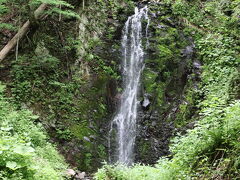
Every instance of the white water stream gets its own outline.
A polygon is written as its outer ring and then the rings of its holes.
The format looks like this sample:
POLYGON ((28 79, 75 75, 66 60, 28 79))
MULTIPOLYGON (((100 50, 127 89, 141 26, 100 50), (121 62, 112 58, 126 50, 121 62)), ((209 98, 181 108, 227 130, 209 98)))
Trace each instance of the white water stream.
MULTIPOLYGON (((111 129, 109 133, 111 137, 113 130, 117 133, 115 134, 116 148, 115 157, 114 159, 118 162, 128 165, 132 164, 134 160, 134 156, 133 154, 136 135, 137 105, 138 107, 139 102, 137 98, 140 81, 141 73, 144 67, 144 52, 142 44, 142 38, 144 34, 146 38, 146 47, 149 44, 147 36, 148 36, 148 29, 149 23, 148 10, 147 6, 141 9, 135 8, 135 14, 129 17, 125 24, 123 31, 122 38, 122 47, 123 85, 123 92, 121 96, 121 100, 120 105, 116 114, 111 124, 111 129), (143 29, 142 22, 144 20, 148 22, 144 31, 143 29)), ((111 149, 111 138, 110 136, 109 145, 111 149)))

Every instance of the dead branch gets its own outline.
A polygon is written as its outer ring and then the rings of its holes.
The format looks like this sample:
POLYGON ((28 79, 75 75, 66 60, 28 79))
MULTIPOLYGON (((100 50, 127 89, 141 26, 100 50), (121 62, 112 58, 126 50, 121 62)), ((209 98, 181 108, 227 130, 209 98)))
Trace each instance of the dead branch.
MULTIPOLYGON (((24 23, 24 25, 20 28, 18 32, 7 44, 0 52, 0 63, 8 54, 16 45, 19 40, 22 39, 22 38, 27 32, 30 26, 30 22, 28 19, 28 21, 24 23)), ((38 7, 39 8, 35 10, 34 15, 35 19, 39 19, 43 11, 46 9, 47 5, 47 4, 44 3, 42 4, 38 7)))

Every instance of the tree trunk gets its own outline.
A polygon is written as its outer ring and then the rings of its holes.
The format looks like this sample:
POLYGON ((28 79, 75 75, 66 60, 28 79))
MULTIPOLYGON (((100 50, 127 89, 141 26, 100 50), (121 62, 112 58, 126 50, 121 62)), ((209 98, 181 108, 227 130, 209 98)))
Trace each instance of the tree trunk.
MULTIPOLYGON (((7 44, 0 52, 0 62, 4 59, 11 50, 15 47, 17 43, 27 32, 30 26, 30 22, 28 19, 28 21, 24 23, 24 25, 20 28, 18 32, 7 44)), ((42 12, 46 9, 47 5, 47 4, 44 3, 42 4, 38 7, 39 8, 35 10, 34 15, 35 19, 39 19, 41 14, 42 14, 42 12)))

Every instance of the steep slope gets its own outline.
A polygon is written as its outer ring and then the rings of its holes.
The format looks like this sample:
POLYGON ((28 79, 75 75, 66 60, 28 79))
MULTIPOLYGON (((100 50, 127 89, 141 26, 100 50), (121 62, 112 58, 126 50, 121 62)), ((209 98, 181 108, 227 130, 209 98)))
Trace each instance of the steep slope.
POLYGON ((3 94, 5 87, 0 83, 0 148, 0 179, 25 179, 48 180, 55 180, 64 179, 65 173, 67 166, 63 159, 64 158, 57 153, 56 147, 48 142, 49 138, 43 128, 40 124, 35 122, 39 117, 34 115, 30 111, 22 109, 23 110, 16 110, 16 108, 13 104, 9 103, 10 99, 5 98, 3 94))
MULTIPOLYGON (((169 23, 172 17, 178 20, 174 26, 180 28, 184 35, 192 38, 196 48, 196 57, 202 65, 200 68, 201 72, 200 81, 197 86, 191 79, 195 76, 187 76, 187 85, 182 96, 184 100, 180 103, 173 119, 175 127, 181 127, 175 131, 180 131, 176 137, 172 139, 170 147, 170 156, 160 159, 154 167, 140 165, 136 165, 128 168, 123 166, 105 166, 99 170, 95 177, 97 179, 172 179, 239 179, 239 156, 240 148, 239 139, 240 125, 239 120, 240 116, 239 87, 239 15, 239 1, 191 1, 179 0, 177 1, 163 1, 151 4, 153 12, 153 14, 165 12, 161 9, 168 9, 171 17, 166 19, 169 23), (190 111, 194 110, 194 116, 187 115, 190 111), (197 108, 191 109, 192 104, 197 108), (184 131, 191 126, 190 130, 184 131)), ((166 48, 161 45, 161 49, 159 54, 169 52, 167 58, 171 51, 165 49, 173 47, 165 44, 166 48)), ((152 39, 163 38, 167 36, 153 36, 152 39)), ((154 81, 149 84, 150 88, 154 82, 157 86, 159 82, 154 81)), ((151 124, 151 118, 145 127, 148 128, 151 124)), ((157 92, 162 91, 162 85, 157 90, 157 92)), ((157 106, 161 110, 163 106, 157 106)), ((158 118, 153 120, 158 122, 158 118)), ((158 132, 162 128, 155 130, 158 132)), ((154 152, 148 150, 144 152, 154 152)), ((164 43, 169 43, 170 41, 164 43)))
MULTIPOLYGON (((138 124, 138 134, 136 138, 135 157, 136 162, 148 164, 156 164, 156 167, 143 166, 138 165, 131 168, 110 166, 104 166, 96 175, 96 179, 158 179, 217 178, 238 178, 239 168, 239 121, 239 100, 240 96, 239 81, 239 23, 240 9, 238 0, 228 0, 196 1, 178 0, 174 1, 166 0, 159 1, 133 0, 90 0, 86 1, 68 0, 77 16, 64 16, 64 11, 67 7, 58 6, 57 11, 47 11, 42 20, 34 22, 26 36, 19 42, 16 51, 12 51, 0 65, 0 80, 6 84, 6 93, 16 105, 18 109, 31 109, 38 117, 28 114, 25 110, 8 114, 5 108, 12 106, 3 98, 3 117, 10 116, 7 120, 3 118, 3 122, 11 122, 21 140, 15 138, 14 142, 21 145, 22 153, 17 150, 17 157, 27 156, 30 163, 38 154, 37 148, 43 146, 24 138, 32 136, 30 130, 35 128, 34 123, 26 123, 38 120, 47 130, 51 140, 57 143, 58 149, 72 166, 85 171, 94 171, 101 166, 101 162, 108 160, 108 148, 107 137, 110 122, 118 104, 122 90, 122 79, 120 75, 120 42, 122 28, 128 16, 133 14, 134 6, 142 7, 149 1, 151 23, 149 27, 149 44, 139 97, 140 102, 138 124), (28 130, 26 136, 18 127, 16 119, 20 119, 24 126, 28 130), (23 115, 27 122, 21 119, 21 113, 28 115, 23 115), (163 156, 167 157, 161 159, 157 164, 158 159, 163 156)), ((5 15, 0 18, 0 47, 4 46, 14 34, 14 27, 20 26, 28 19, 32 20, 31 9, 36 7, 20 0, 9 1, 5 0, 0 2, 0 14, 5 15), (3 7, 10 11, 1 11, 3 7)), ((29 168, 27 163, 22 165, 11 158, 16 152, 10 150, 5 152, 10 159, 2 160, 3 175, 9 177, 22 175, 25 179, 32 176, 42 176, 38 170, 29 168)), ((52 179, 61 177, 61 173, 54 167, 60 167, 63 161, 59 160, 60 164, 56 162, 56 166, 51 165, 51 157, 45 157, 47 166, 53 173, 52 179)), ((2 129, 4 143, 5 136, 11 139, 15 135, 11 128, 7 125, 6 129, 2 129)), ((44 135, 43 140, 49 146, 44 135)), ((52 156, 58 156, 55 151, 52 156)), ((145 38, 142 45, 146 44, 145 38)))
MULTIPOLYGON (((17 47, 9 54, 5 60, 1 62, 0 71, 0 80, 6 83, 7 87, 7 95, 12 97, 19 108, 23 107, 27 107, 32 110, 34 114, 38 115, 41 122, 47 130, 49 135, 53 141, 57 143, 59 151, 63 154, 68 162, 73 166, 85 171, 93 171, 100 166, 102 161, 107 159, 107 143, 106 138, 108 123, 111 118, 116 102, 115 94, 116 96, 117 83, 120 79, 118 74, 119 32, 128 13, 133 10, 131 1, 122 0, 98 1, 92 0, 86 1, 72 0, 67 2, 71 4, 71 9, 58 5, 64 1, 52 0, 53 1, 46 1, 51 4, 46 10, 42 19, 31 22, 31 27, 24 38, 20 40, 17 47), (69 10, 78 14, 78 16, 65 16, 69 10), (54 1, 58 6, 54 7, 54 1)), ((21 26, 28 19, 32 20, 32 9, 37 9, 34 5, 18 0, 13 1, 15 2, 5 1, 2 3, 8 8, 0 22, 5 21, 9 24, 16 27, 21 26)), ((16 33, 11 29, 0 29, 1 40, 0 45, 2 48, 11 38, 16 33)), ((46 2, 41 0, 36 2, 46 2)))

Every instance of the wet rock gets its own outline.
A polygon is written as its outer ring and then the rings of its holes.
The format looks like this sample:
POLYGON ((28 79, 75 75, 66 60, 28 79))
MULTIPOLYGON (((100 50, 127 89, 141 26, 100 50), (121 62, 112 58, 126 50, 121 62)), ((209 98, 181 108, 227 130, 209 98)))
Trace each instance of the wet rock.
POLYGON ((83 139, 88 142, 91 142, 89 138, 85 136, 84 135, 83 139))
POLYGON ((76 176, 75 174, 75 179, 77 180, 81 180, 85 179, 86 175, 86 173, 84 172, 77 172, 76 176))
POLYGON ((148 95, 144 96, 144 98, 142 102, 142 106, 144 110, 148 110, 150 106, 151 103, 148 97, 146 96, 148 95))
POLYGON ((157 17, 156 14, 156 13, 151 12, 149 13, 151 17, 157 17))
POLYGON ((156 120, 155 122, 154 120, 152 123, 152 126, 156 126, 157 124, 156 120))
POLYGON ((157 28, 162 29, 167 28, 167 26, 163 25, 158 25, 157 28))
POLYGON ((66 173, 68 177, 69 176, 72 177, 77 173, 72 169, 67 169, 66 173))
POLYGON ((190 46, 186 46, 186 48, 182 50, 182 56, 187 58, 191 58, 194 52, 193 47, 193 45, 188 45, 190 46))
POLYGON ((86 173, 84 172, 76 171, 72 169, 67 169, 66 173, 67 175, 68 176, 72 178, 70 179, 77 180, 86 180, 89 178, 86 177, 86 173))
POLYGON ((195 125, 195 122, 192 122, 186 125, 187 130, 188 129, 193 129, 195 125))
POLYGON ((150 103, 149 99, 145 98, 144 99, 142 106, 145 108, 149 106, 150 104, 150 103))
POLYGON ((174 124, 171 122, 165 122, 161 120, 161 117, 157 111, 145 111, 145 112, 138 113, 141 114, 140 120, 141 124, 138 135, 136 139, 136 161, 139 162, 149 164, 154 164, 160 158, 158 157, 164 156, 169 154, 168 144, 174 128, 174 124))
POLYGON ((170 18, 166 18, 166 19, 161 20, 167 25, 171 27, 176 27, 176 25, 174 21, 170 18))
POLYGON ((197 69, 201 69, 201 63, 198 61, 194 61, 193 63, 193 67, 197 69))

